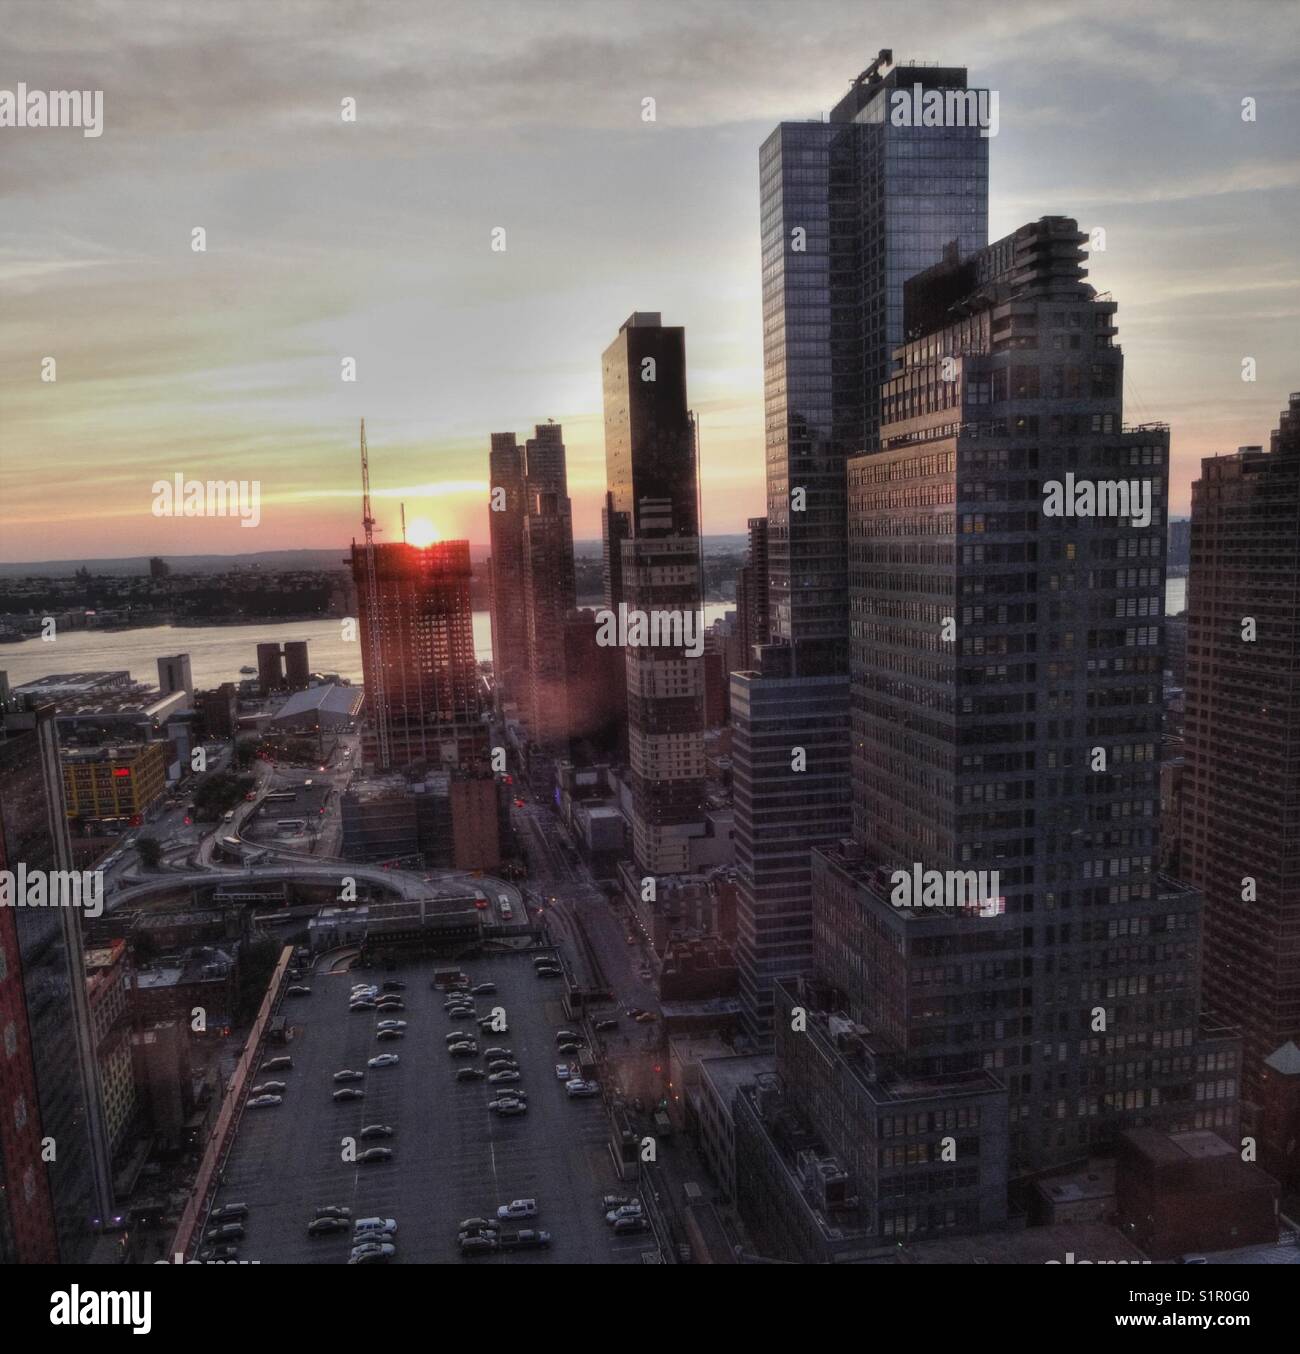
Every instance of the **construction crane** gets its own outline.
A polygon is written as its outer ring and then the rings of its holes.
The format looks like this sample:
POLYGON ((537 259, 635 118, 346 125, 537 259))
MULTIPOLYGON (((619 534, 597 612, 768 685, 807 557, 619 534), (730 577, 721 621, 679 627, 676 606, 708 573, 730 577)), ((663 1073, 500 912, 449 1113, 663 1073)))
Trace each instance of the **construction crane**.
POLYGON ((371 722, 377 737, 379 770, 387 772, 391 761, 388 712, 382 658, 382 633, 374 540, 375 520, 372 514, 368 456, 364 419, 360 423, 360 442, 363 495, 363 520, 367 591, 366 617, 368 666, 366 698, 370 711, 371 722))

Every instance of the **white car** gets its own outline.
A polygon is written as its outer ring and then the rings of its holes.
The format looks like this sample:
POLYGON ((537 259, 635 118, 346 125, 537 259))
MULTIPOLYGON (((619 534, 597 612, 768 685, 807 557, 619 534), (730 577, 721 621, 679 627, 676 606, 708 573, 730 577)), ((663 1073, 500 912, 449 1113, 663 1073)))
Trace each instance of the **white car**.
POLYGON ((501 1084, 519 1081, 522 1075, 517 1071, 511 1070, 505 1070, 489 1074, 487 1079, 490 1084, 501 1084))
POLYGON ((274 1094, 267 1094, 253 1097, 247 1102, 249 1107, 268 1107, 277 1106, 281 1104, 283 1100, 282 1096, 274 1094))
POLYGON ((570 1066, 562 1063, 554 1065, 555 1073, 558 1080, 567 1083, 572 1079, 572 1074, 570 1066))
POLYGON ((405 1030, 407 1027, 407 1022, 403 1020, 391 1019, 377 1021, 377 1030, 405 1030))
POLYGON ((354 1225, 354 1231, 358 1233, 365 1231, 386 1231, 394 1234, 398 1228, 397 1220, 378 1217, 366 1217, 356 1221, 354 1225))
POLYGON ((572 1098, 594 1097, 600 1093, 598 1083, 579 1078, 566 1082, 566 1094, 572 1098))
POLYGON ((538 1216, 538 1207, 536 1199, 516 1199, 507 1204, 500 1205, 497 1210, 497 1218, 503 1220, 511 1220, 538 1216))
POLYGON ((367 1066, 371 1068, 381 1068, 397 1064, 400 1056, 396 1054, 386 1053, 374 1057, 368 1060, 367 1066))

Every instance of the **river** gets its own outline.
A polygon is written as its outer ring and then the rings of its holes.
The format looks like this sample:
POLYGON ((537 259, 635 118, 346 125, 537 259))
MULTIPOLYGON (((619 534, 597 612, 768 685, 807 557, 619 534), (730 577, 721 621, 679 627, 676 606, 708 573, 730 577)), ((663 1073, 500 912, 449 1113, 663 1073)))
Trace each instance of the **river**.
MULTIPOLYGON (((358 684, 362 679, 360 644, 342 639, 342 621, 334 619, 249 626, 178 627, 165 626, 121 631, 67 631, 50 641, 35 639, 0 646, 0 667, 13 686, 55 673, 128 669, 135 680, 157 686, 157 657, 189 652, 194 682, 202 689, 239 679, 241 666, 256 666, 256 643, 267 641, 307 640, 312 671, 337 673, 358 684)), ((491 660, 491 625, 488 611, 473 612, 474 643, 478 659, 491 660)), ((1185 606, 1186 577, 1167 579, 1166 614, 1175 614, 1185 606)), ((704 609, 706 626, 724 615, 735 603, 707 603, 704 609)))
MULTIPOLYGON (((256 666, 256 645, 263 641, 308 640, 310 665, 313 671, 338 674, 360 684, 362 677, 360 644, 343 640, 341 619, 248 626, 160 627, 113 631, 83 630, 65 631, 49 642, 37 638, 0 646, 0 672, 7 672, 11 686, 58 673, 128 669, 135 680, 157 686, 157 657, 188 652, 194 681, 199 688, 210 688, 224 681, 239 681, 241 666, 256 666)), ((491 660, 491 625, 488 611, 473 612, 474 647, 479 660, 491 660)), ((707 603, 704 609, 706 626, 724 615, 735 603, 707 603)))

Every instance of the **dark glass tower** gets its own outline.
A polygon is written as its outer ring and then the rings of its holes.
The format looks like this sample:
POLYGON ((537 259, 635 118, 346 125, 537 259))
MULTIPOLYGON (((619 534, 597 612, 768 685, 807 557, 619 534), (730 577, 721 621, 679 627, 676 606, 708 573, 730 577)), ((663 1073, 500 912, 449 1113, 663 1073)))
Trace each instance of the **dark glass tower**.
POLYGON ((791 676, 847 671, 847 561, 845 531, 845 459, 877 447, 880 395, 893 347, 903 340, 903 281, 939 260, 945 243, 955 239, 965 254, 987 241, 988 141, 977 126, 900 126, 891 121, 890 100, 895 90, 966 90, 965 68, 887 66, 884 52, 832 110, 828 121, 781 123, 760 151, 768 520, 773 640, 793 646, 791 676), (803 507, 791 499, 801 489, 803 507))
MULTIPOLYGON (((607 478, 606 535, 607 605, 617 614, 620 604, 645 616, 655 613, 690 614, 693 625, 702 625, 702 589, 695 434, 687 403, 684 328, 662 326, 659 313, 634 312, 602 356, 607 478)), ((633 795, 633 872, 627 887, 640 889, 642 879, 689 871, 691 839, 703 833, 704 723, 704 663, 686 652, 689 645, 643 644, 626 647, 628 759, 633 795)))
POLYGON ((1206 899, 1204 978, 1208 1008, 1243 1034, 1246 1130, 1261 1132, 1261 1162, 1285 1178, 1300 1179, 1295 1123, 1274 1143, 1261 1121, 1265 1061, 1290 1042, 1300 1043, 1300 589, 1300 394, 1292 394, 1267 452, 1258 446, 1203 460, 1201 478, 1193 485, 1187 645, 1188 658, 1181 868, 1206 899))
POLYGON ((965 68, 890 66, 883 51, 823 122, 782 123, 760 151, 767 495, 768 644, 752 672, 732 678, 740 981, 746 1032, 761 1043, 771 1036, 772 980, 807 972, 811 961, 811 847, 843 837, 849 827, 848 738, 848 570, 845 469, 847 458, 877 449, 881 392, 893 347, 903 339, 903 283, 909 275, 939 261, 946 241, 970 251, 986 243, 988 142, 977 126, 897 126, 891 114, 892 95, 913 89, 966 91, 965 68))
POLYGON ((523 523, 527 508, 525 485, 524 449, 518 445, 515 433, 495 433, 491 435, 489 466, 490 489, 491 605, 494 686, 497 710, 502 710, 506 702, 521 699, 526 656, 524 592, 523 523))

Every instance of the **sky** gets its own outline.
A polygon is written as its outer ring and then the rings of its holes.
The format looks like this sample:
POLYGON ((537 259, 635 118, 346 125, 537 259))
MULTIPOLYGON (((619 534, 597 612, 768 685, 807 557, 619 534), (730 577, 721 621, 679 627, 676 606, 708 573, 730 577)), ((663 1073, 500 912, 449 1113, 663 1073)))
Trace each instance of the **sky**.
POLYGON ((357 3, 3 0, 0 88, 103 90, 103 131, 0 126, 0 560, 9 561, 333 547, 360 531, 358 420, 365 416, 380 540, 397 538, 399 503, 439 534, 486 542, 488 435, 554 420, 564 426, 577 537, 597 537, 604 472, 599 356, 634 309, 686 327, 689 399, 700 417, 704 532, 735 532, 764 510, 758 148, 777 122, 822 117, 876 54, 968 67, 971 84, 999 91, 1000 127, 990 146, 990 238, 1049 213, 1106 230, 1106 252, 1091 255, 1089 280, 1118 299, 1128 422, 1168 421, 1173 444, 1172 512, 1186 513, 1200 457, 1266 441, 1300 376, 1296 337, 1300 302, 1300 6, 1279 0, 1211 1, 997 4, 854 0, 522 0, 357 3), (155 516, 153 484, 176 476, 259 482, 260 521, 155 516))

